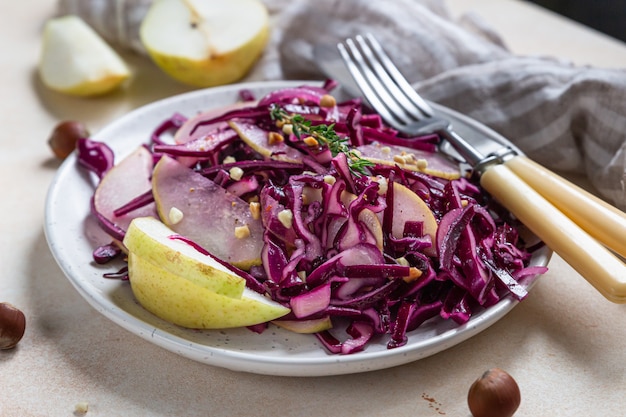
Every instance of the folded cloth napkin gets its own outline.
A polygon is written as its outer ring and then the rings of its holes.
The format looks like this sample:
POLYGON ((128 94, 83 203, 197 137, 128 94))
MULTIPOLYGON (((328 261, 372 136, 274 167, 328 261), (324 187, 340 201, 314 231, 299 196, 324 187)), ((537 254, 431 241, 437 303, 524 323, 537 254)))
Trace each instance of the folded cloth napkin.
MULTIPOLYGON (((377 37, 403 73, 426 98, 461 112, 487 125, 513 142, 532 159, 556 171, 585 174, 602 196, 620 208, 626 209, 626 71, 578 66, 548 57, 517 56, 509 51, 496 32, 477 16, 469 14, 457 20, 450 16, 443 0, 263 0, 271 14, 272 34, 264 55, 245 80, 323 79, 313 56, 315 43, 334 44, 347 37, 369 32, 377 37)), ((152 0, 90 0, 59 0, 59 13, 78 13, 109 40, 145 54, 138 35, 139 24, 152 0)))
POLYGON ((489 126, 515 144, 532 159, 553 170, 568 173, 584 173, 603 197, 622 209, 626 209, 626 71, 578 66, 549 57, 518 56, 510 52, 497 34, 477 16, 467 15, 458 20, 452 18, 441 0, 387 0, 383 2, 367 0, 319 0, 312 2, 305 0, 265 0, 273 19, 274 33, 266 54, 247 79, 323 79, 312 54, 315 43, 333 43, 355 34, 371 32, 379 39, 395 63, 419 92, 428 99, 461 112, 489 126))

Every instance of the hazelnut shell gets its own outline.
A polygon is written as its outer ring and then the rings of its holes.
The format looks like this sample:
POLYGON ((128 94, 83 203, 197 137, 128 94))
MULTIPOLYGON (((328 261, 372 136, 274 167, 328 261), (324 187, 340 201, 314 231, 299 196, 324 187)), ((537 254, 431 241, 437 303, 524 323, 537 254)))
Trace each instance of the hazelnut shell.
POLYGON ((521 400, 520 390, 518 385, 511 375, 499 368, 495 368, 487 371, 471 385, 468 394, 468 404, 471 412, 474 417, 511 417, 519 407, 521 400))
POLYGON ((72 153, 76 147, 76 143, 79 139, 89 137, 89 132, 83 124, 79 122, 70 120, 61 122, 55 126, 48 140, 48 144, 51 149, 57 158, 64 159, 72 153))
POLYGON ((25 330, 26 323, 25 322, 25 316, 23 312, 9 303, 4 302, 0 304, 0 349, 10 349, 15 347, 23 337, 25 330))

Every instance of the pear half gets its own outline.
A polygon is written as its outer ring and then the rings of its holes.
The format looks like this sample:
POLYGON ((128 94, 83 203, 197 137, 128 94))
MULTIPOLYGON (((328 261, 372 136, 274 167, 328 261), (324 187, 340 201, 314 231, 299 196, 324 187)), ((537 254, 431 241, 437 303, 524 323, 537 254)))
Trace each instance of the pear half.
POLYGON ((71 15, 55 18, 47 21, 43 31, 42 47, 39 65, 39 70, 42 81, 48 88, 66 94, 80 96, 92 96, 104 94, 113 90, 121 85, 130 75, 130 70, 118 54, 89 26, 81 18, 71 15))
POLYGON ((245 287, 245 279, 230 270, 210 256, 200 252, 190 242, 183 239, 179 239, 177 234, 159 220, 153 217, 140 217, 132 220, 123 240, 124 245, 129 252, 169 272, 183 277, 187 280, 198 286, 222 295, 233 298, 241 298, 245 287))
POLYGON ((155 0, 149 9, 140 27, 140 37, 144 46, 155 63, 165 72, 173 78, 186 84, 199 87, 208 87, 231 83, 243 78, 260 56, 269 38, 269 16, 265 5, 259 0, 155 0))
POLYGON ((139 302, 144 308, 162 319, 186 328, 203 329, 219 329, 250 326, 274 320, 290 313, 289 309, 252 290, 245 288, 241 298, 233 298, 213 292, 182 276, 170 272, 131 252, 128 259, 130 283, 133 293, 139 302))

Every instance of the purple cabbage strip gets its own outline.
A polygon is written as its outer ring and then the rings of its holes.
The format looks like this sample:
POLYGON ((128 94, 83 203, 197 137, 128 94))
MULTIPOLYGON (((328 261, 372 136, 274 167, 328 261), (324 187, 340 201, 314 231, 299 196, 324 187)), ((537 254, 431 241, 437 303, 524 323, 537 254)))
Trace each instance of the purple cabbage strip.
POLYGON ((101 180, 114 164, 114 154, 110 147, 104 143, 95 141, 88 138, 82 138, 77 141, 78 162, 82 167, 96 174, 101 180))

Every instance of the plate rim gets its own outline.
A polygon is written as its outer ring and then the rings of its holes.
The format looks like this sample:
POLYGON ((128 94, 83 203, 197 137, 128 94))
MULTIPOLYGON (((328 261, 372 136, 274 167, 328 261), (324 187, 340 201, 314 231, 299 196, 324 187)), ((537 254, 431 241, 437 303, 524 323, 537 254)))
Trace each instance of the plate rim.
MULTIPOLYGON (((76 167, 76 156, 74 152, 62 163, 49 186, 45 201, 44 224, 44 235, 55 260, 66 277, 83 298, 97 311, 126 330, 158 346, 181 356, 210 365, 238 371, 280 376, 324 376, 350 374, 388 368, 416 361, 451 348, 485 330, 508 314, 519 302, 508 296, 495 305, 472 317, 468 323, 445 331, 436 337, 392 349, 369 352, 365 351, 349 355, 328 354, 322 357, 312 357, 266 356, 197 343, 157 328, 124 310, 105 297, 96 288, 89 288, 90 284, 69 267, 58 245, 57 232, 54 228, 58 215, 54 204, 65 181, 71 180, 72 175, 82 175, 76 167)), ((136 117, 184 101, 205 99, 209 96, 238 93, 242 89, 271 91, 275 89, 303 85, 322 85, 319 80, 292 80, 288 81, 257 81, 196 90, 168 97, 134 109, 109 123, 92 136, 93 140, 105 140, 108 132, 136 117)), ((436 110, 499 142, 512 146, 510 142, 494 131, 477 121, 443 106, 432 104, 436 110)), ((552 253, 546 248, 534 255, 541 259, 540 265, 547 265, 552 253)), ((116 161, 123 156, 116 153, 116 161)), ((133 148, 127 144, 127 152, 133 148)), ((89 258, 83 263, 89 266, 89 258)), ((86 239, 85 235, 78 238, 86 239)))

